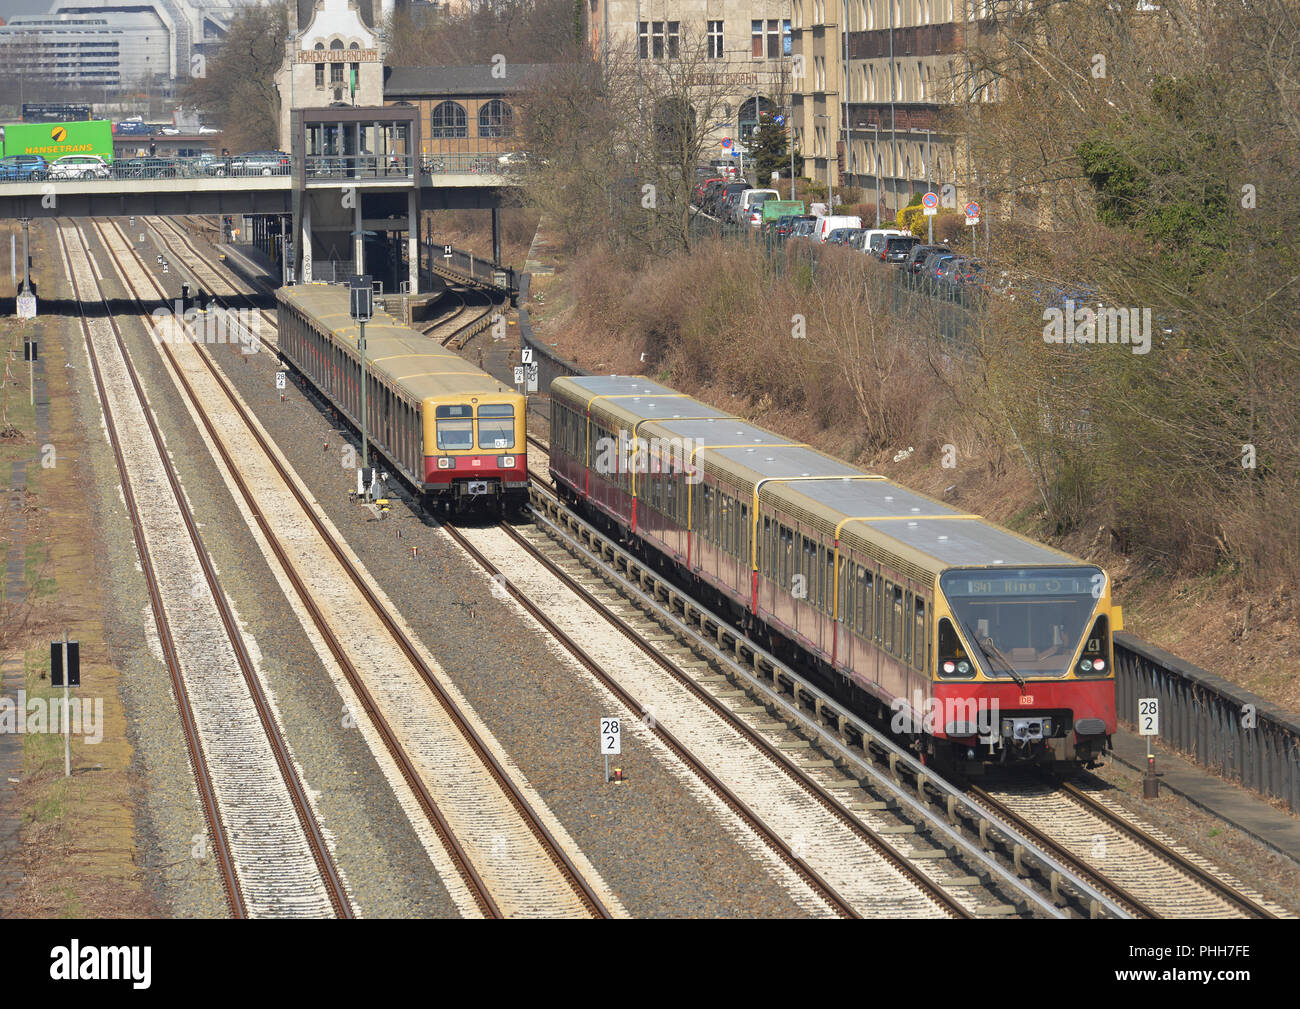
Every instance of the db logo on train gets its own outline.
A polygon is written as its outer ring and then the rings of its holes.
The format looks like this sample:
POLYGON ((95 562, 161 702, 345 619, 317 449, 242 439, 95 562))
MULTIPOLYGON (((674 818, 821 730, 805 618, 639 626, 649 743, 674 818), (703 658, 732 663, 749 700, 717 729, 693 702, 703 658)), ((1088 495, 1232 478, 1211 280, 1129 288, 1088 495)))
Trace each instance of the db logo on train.
POLYGON ((67 139, 67 130, 63 127, 59 126, 54 128, 51 133, 52 140, 56 142, 61 142, 67 139))
POLYGON ((1020 703, 1022 706, 1034 704, 1034 696, 1032 695, 1022 694, 1020 698, 1020 703))

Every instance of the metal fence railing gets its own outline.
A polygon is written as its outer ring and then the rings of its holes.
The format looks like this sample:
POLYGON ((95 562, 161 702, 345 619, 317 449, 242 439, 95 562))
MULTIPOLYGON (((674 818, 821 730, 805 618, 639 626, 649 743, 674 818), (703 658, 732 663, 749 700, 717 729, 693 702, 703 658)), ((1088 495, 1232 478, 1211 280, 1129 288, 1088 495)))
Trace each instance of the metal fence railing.
POLYGON ((1300 719, 1246 690, 1123 631, 1115 636, 1118 716, 1127 722, 1136 724, 1137 698, 1154 697, 1160 700, 1159 738, 1203 767, 1270 798, 1280 800, 1292 812, 1300 812, 1300 719))
POLYGON ((485 258, 466 251, 455 249, 449 243, 421 242, 421 255, 423 264, 431 271, 436 267, 454 272, 483 283, 488 284, 507 290, 513 294, 519 290, 520 273, 510 268, 495 264, 485 258))
POLYGON ((417 160, 409 155, 396 155, 365 154, 351 156, 309 155, 304 160, 305 178, 309 181, 341 179, 413 179, 417 160))

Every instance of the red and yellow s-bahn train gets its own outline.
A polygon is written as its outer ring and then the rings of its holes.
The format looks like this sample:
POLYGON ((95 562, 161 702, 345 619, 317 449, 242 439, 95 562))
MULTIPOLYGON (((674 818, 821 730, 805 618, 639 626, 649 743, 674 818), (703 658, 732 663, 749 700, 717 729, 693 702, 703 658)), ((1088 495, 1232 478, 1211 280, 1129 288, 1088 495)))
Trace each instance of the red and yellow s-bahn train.
MULTIPOLYGON (((500 507, 522 507, 528 496, 525 397, 432 340, 377 310, 366 326, 367 428, 370 442, 429 502, 453 509, 484 501, 500 507)), ((279 354, 309 380, 325 398, 359 428, 361 407, 357 324, 351 319, 349 289, 341 285, 303 284, 277 290, 279 354)))
POLYGON ((1109 578, 1102 569, 820 453, 639 376, 558 378, 552 385, 550 474, 563 495, 707 587, 731 616, 779 653, 800 658, 858 712, 879 717, 911 737, 923 754, 975 768, 994 762, 1095 762, 1117 727, 1111 632, 1122 629, 1120 607, 1112 604, 1109 578))

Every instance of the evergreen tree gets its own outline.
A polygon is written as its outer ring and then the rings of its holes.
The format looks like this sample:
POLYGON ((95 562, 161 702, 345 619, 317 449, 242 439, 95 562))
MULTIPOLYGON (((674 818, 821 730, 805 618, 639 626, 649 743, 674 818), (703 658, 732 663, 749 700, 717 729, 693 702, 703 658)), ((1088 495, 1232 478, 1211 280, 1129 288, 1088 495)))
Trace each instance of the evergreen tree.
POLYGON ((788 132, 785 125, 775 123, 772 113, 762 112, 759 118, 759 123, 746 142, 746 155, 755 165, 756 183, 766 186, 773 172, 779 172, 783 178, 789 176, 790 156, 788 132))

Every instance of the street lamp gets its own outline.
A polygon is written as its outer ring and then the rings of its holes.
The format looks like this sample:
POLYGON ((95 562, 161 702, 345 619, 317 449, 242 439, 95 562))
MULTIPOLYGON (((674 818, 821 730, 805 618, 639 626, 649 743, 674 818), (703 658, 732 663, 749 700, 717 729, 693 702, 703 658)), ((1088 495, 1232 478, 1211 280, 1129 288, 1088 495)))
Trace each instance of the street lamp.
MULTIPOLYGON (((828 210, 830 214, 834 214, 833 191, 833 178, 831 168, 831 160, 828 147, 826 156, 827 160, 828 190, 828 210)), ((827 114, 814 114, 814 119, 827 119, 828 121, 832 118, 827 114)))

